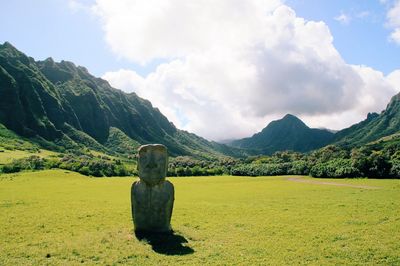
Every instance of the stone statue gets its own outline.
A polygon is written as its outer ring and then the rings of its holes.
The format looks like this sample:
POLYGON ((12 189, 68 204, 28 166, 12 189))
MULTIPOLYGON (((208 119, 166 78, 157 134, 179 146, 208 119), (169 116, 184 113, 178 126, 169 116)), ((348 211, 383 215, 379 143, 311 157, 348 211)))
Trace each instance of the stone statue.
POLYGON ((164 145, 158 144, 142 145, 138 151, 138 163, 139 181, 135 181, 132 185, 131 190, 131 200, 132 214, 135 230, 136 232, 140 231, 149 232, 171 232, 171 227, 170 222, 173 208, 174 196, 174 188, 172 183, 165 180, 168 164, 168 158, 167 149, 164 145))

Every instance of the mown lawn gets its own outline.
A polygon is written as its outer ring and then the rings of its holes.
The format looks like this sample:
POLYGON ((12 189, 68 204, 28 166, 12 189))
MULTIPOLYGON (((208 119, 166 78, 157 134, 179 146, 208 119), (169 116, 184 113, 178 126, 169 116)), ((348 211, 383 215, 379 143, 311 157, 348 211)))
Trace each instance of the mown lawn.
POLYGON ((176 195, 172 223, 176 235, 160 243, 149 239, 150 243, 138 240, 133 233, 130 209, 130 186, 135 178, 90 178, 72 172, 57 170, 47 171, 0 175, 0 265, 71 265, 83 263, 109 265, 120 264, 141 265, 145 264, 178 265, 198 264, 222 265, 243 264, 248 265, 331 264, 339 265, 344 264, 373 265, 377 264, 400 265, 400 180, 319 180, 346 184, 378 186, 378 190, 295 182, 285 177, 234 177, 230 176, 210 177, 170 178, 175 186, 176 195))

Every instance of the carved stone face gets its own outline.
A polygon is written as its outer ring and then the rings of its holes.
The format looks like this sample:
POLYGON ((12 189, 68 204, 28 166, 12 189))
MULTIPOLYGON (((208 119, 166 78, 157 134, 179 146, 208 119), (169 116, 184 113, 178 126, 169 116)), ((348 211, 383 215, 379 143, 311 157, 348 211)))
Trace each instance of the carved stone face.
POLYGON ((154 185, 159 183, 165 180, 167 169, 168 163, 168 159, 167 150, 165 146, 160 144, 151 144, 149 145, 144 145, 140 147, 138 153, 139 155, 138 160, 138 164, 139 178, 144 182, 149 185, 154 185))

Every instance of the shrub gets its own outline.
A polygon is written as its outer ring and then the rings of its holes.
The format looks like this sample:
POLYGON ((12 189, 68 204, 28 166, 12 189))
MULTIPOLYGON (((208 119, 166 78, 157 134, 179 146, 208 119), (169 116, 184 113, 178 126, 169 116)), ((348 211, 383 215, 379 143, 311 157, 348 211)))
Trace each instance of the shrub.
POLYGON ((356 177, 360 176, 360 171, 356 168, 352 166, 352 161, 349 159, 345 159, 339 158, 335 159, 322 163, 318 163, 312 166, 310 170, 310 175, 314 177, 325 178, 339 178, 352 177, 356 177))

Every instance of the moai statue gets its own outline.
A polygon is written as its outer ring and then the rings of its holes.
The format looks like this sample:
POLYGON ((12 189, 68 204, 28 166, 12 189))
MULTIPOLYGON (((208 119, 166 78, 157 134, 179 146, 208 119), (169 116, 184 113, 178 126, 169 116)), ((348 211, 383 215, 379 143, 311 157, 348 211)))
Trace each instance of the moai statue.
POLYGON ((132 185, 131 190, 131 199, 132 215, 136 233, 141 231, 148 232, 171 232, 171 227, 170 223, 173 208, 174 196, 174 188, 171 182, 165 180, 168 164, 167 148, 163 145, 159 144, 142 145, 138 151, 138 163, 139 181, 135 181, 132 185))

